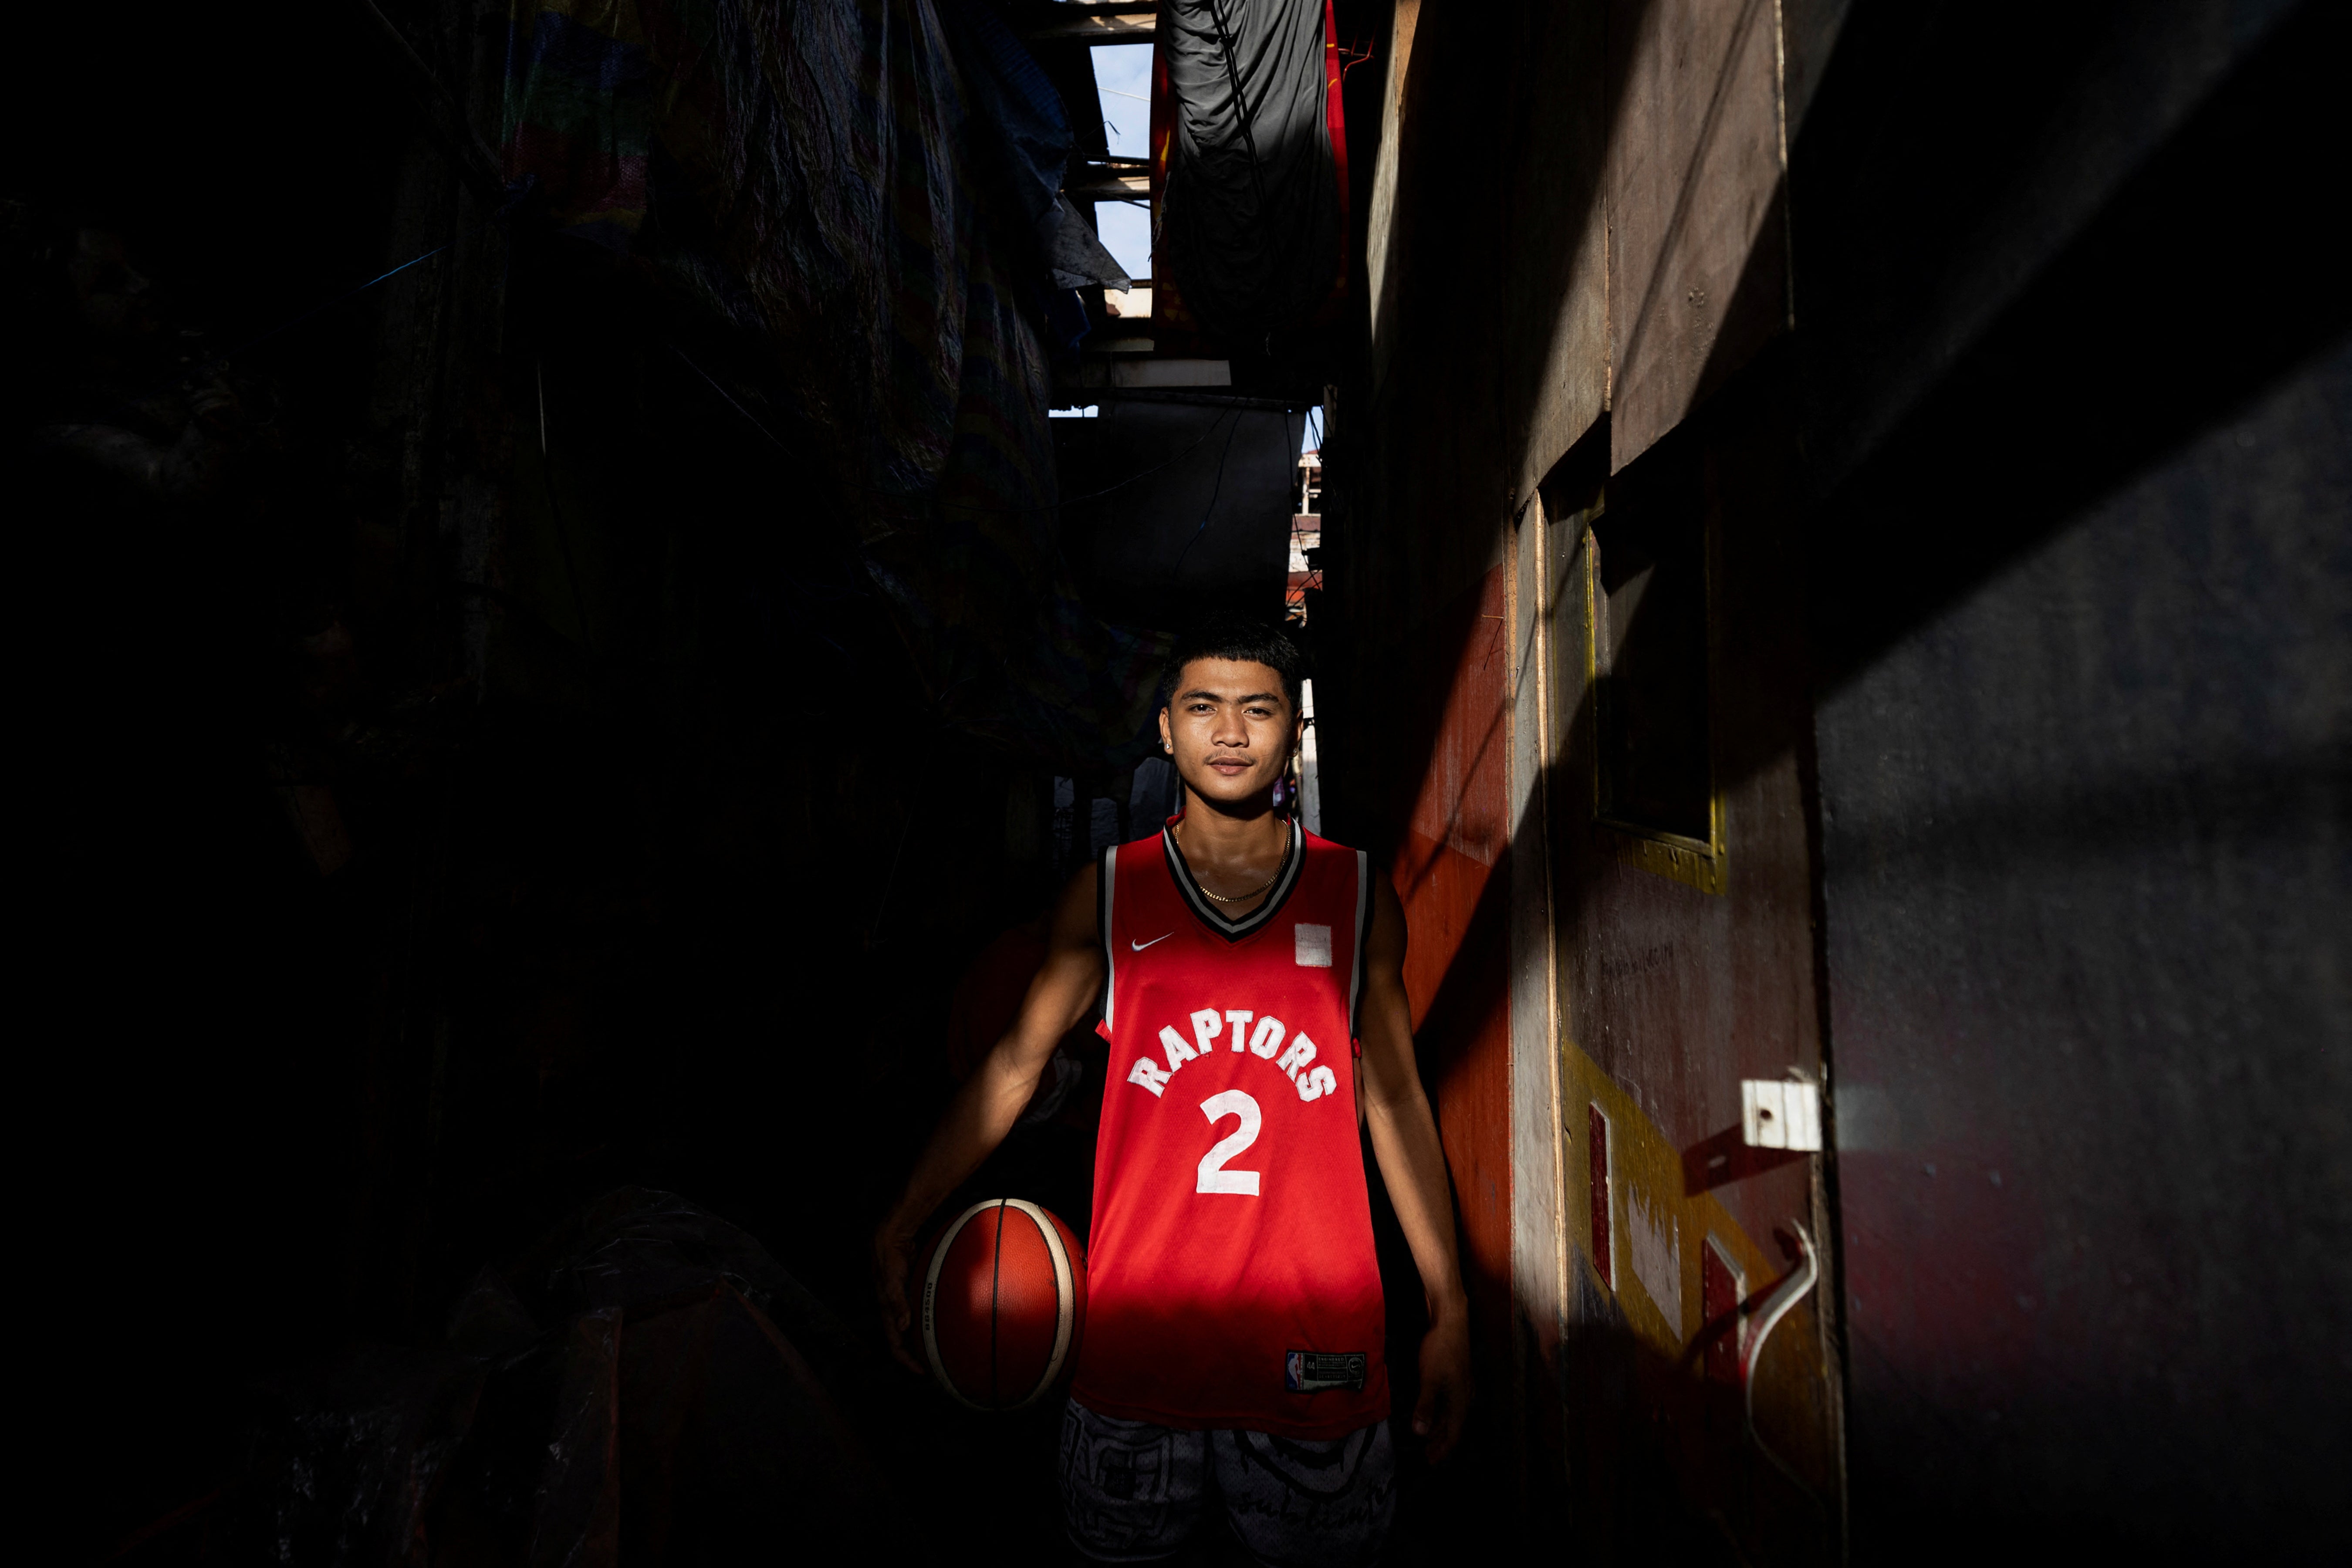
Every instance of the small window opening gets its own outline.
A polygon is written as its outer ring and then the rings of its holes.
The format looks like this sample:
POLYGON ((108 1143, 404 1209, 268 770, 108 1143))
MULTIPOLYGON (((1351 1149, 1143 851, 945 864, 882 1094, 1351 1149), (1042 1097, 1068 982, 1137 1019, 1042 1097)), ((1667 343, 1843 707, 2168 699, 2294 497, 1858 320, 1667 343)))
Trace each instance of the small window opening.
POLYGON ((1662 450, 1612 485, 1609 508, 1592 523, 1592 649, 1598 751, 1598 811, 1604 821, 1710 844, 1713 833, 1709 709, 1708 595, 1704 496, 1695 466, 1662 450))

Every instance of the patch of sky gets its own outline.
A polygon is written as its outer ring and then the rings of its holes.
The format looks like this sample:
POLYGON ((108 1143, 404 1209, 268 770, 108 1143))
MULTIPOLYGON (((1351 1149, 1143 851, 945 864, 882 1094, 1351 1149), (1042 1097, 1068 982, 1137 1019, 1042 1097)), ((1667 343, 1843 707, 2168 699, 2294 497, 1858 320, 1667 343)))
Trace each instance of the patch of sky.
POLYGON ((1082 407, 1071 408, 1055 408, 1048 410, 1048 416, 1055 418, 1074 418, 1082 417, 1090 418, 1098 416, 1099 405, 1087 405, 1082 407))
MULTIPOLYGON (((1149 44, 1094 47, 1090 52, 1110 156, 1142 160, 1149 156, 1150 96, 1153 49, 1149 44)), ((1143 202, 1105 202, 1096 204, 1097 228, 1104 246, 1134 279, 1150 277, 1150 207, 1143 202)))
POLYGON ((1319 451, 1322 441, 1324 426, 1324 411, 1320 405, 1307 411, 1302 433, 1301 452, 1319 451))

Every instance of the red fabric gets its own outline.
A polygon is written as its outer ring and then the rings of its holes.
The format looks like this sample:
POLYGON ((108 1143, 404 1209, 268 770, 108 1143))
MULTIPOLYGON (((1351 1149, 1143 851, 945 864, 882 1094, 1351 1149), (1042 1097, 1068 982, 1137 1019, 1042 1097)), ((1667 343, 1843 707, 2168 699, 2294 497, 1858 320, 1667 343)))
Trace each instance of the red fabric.
POLYGON ((1102 1414, 1188 1429, 1240 1427, 1307 1438, 1334 1438, 1385 1417, 1390 1402, 1381 1347, 1385 1320, 1359 1138, 1349 994, 1358 942, 1360 862, 1355 852, 1307 835, 1299 880, 1266 925, 1232 943, 1195 915, 1175 885, 1158 837, 1117 850, 1106 942, 1110 963, 1109 1068, 1097 1152, 1087 1329, 1073 1394, 1102 1414), (1200 1191, 1212 1149, 1247 1129, 1245 1113, 1204 1113, 1203 1102, 1237 1090, 1260 1119, 1256 1139, 1222 1160, 1218 1175, 1255 1173, 1256 1192, 1200 1191), (1287 1385, 1288 1355, 1363 1356, 1363 1386, 1297 1393, 1287 1385), (1257 1037, 1269 1014, 1282 1027, 1280 1044, 1257 1037), (1227 1010, 1249 1012, 1243 1049, 1227 1010), (1303 1034, 1316 1047, 1310 1061, 1290 1055, 1303 1034))
POLYGON ((1348 261, 1350 230, 1349 226, 1349 184, 1346 129, 1342 89, 1344 68, 1336 37, 1336 26, 1331 0, 1325 0, 1325 54, 1327 82, 1326 120, 1337 179, 1342 241, 1339 289, 1344 291, 1349 269, 1348 261))

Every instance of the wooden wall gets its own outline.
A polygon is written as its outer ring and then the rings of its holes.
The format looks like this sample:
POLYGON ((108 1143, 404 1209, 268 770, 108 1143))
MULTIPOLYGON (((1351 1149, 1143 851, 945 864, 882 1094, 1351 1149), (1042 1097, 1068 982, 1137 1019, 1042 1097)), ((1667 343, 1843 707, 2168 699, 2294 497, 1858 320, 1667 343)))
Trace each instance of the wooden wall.
MULTIPOLYGON (((1582 596, 1563 591, 1580 570, 1583 527, 1617 471, 1642 461, 1788 325, 1778 17, 1773 6, 1628 5, 1519 8, 1498 17, 1398 6, 1385 64, 1369 225, 1366 374, 1341 388, 1330 444, 1329 747, 1338 756, 1334 821, 1391 854, 1412 931, 1409 980, 1456 1186, 1479 1334, 1487 1432, 1528 1518, 1566 1523, 1602 1555, 1708 1537, 1707 1510, 1768 1556, 1819 1554, 1828 1536, 1799 1493, 1764 1499, 1691 1348, 1705 1342, 1699 1259, 1712 1235, 1759 1291, 1790 1267, 1773 1235, 1794 1221, 1823 1238, 1810 1161, 1709 1180, 1704 1160, 1737 1122, 1740 1078, 1818 1070, 1805 811, 1797 772, 1803 718, 1800 599, 1770 446, 1725 453, 1688 437, 1651 465, 1745 465, 1703 524, 1724 559, 1723 683, 1716 697, 1729 882, 1705 892, 1660 870, 1630 837, 1596 826, 1582 596), (1622 1263, 1601 1286, 1588 1253, 1587 1116, 1598 1103, 1617 1127, 1616 1236, 1639 1217, 1673 1259, 1671 1280, 1644 1247, 1645 1286, 1622 1263)), ((1818 1497, 1834 1498, 1836 1425, 1822 1316, 1803 1309, 1780 1330, 1759 1387, 1768 1420, 1818 1497)))
MULTIPOLYGON (((2265 279, 2315 258, 2311 70, 2344 26, 2328 7, 2176 0, 2138 11, 1660 1, 1443 9, 1395 5, 1370 104, 1363 358, 1339 384, 1327 454, 1326 612, 1317 628, 1332 822, 1391 858, 1413 931, 1412 985, 1473 1265, 1488 1457, 1507 1459, 1522 1528, 1591 1558, 1776 1562, 1946 1554, 2086 1523, 2066 1488, 2083 1483, 2158 1558, 2209 1542, 2325 1452, 2302 1390, 2251 1372, 2245 1339, 2305 1343, 2249 1307, 2242 1333, 2150 1304, 2089 1303, 2089 1277, 2146 1279, 2160 1216, 2328 1210, 2347 1166, 2315 1119, 2239 1083, 2223 1097, 2315 1173, 2290 1202, 2133 1088, 2113 1102, 2184 1163, 2160 1204, 2083 1165, 2105 1102, 2054 1068, 2012 1076, 1996 1039, 2068 1019, 2065 1046, 2119 1065, 2147 1047, 2183 1082, 2220 1069, 2147 1018, 2200 1016, 2146 955, 2200 970, 2193 900, 2127 910, 2126 885, 2165 865, 2343 894, 2190 824, 2251 821, 2219 780, 2244 780, 2306 846, 2326 843, 2304 765, 2240 760, 2165 787, 2196 810, 2081 794, 2078 731, 2215 756, 2252 742, 2194 705, 2202 689, 2305 759, 2341 722, 2273 709, 2281 658, 2305 692, 2337 693, 2341 671, 2312 662, 2340 607, 2340 561, 2315 542, 2352 504, 2318 411, 2342 417, 2342 301, 2297 310, 2265 279), (2133 1333, 2176 1332, 2201 1370, 2167 1385, 2217 1432, 2248 1379, 2266 1389, 2261 1467, 2101 1426, 2108 1410, 2152 1410, 2156 1382, 2037 1319, 2049 1288, 2133 1333), (1694 817, 1672 826, 1624 807, 1612 773, 1658 716, 1645 702, 1702 736, 1694 817), (2020 837, 1951 839, 1937 805, 2030 711, 2066 728, 1988 805, 2020 837), (1738 1130, 1743 1079, 1822 1085, 1832 1147, 1795 1157, 1748 1149, 1738 1130), (2070 1263, 1991 1175, 2071 1170, 2049 1211, 2113 1217, 2070 1263), (1752 1401, 1722 1358, 1811 1244, 1821 1276, 1754 1362, 1752 1401), (2174 597, 2194 562, 2280 610, 2262 637, 2221 605, 2200 620, 2174 597), (2050 925, 1998 890, 2000 880, 2097 889, 2095 930, 2050 925), (2172 663, 2134 626, 2152 616, 2183 649, 2220 626, 2225 668, 2172 663), (1671 557, 1705 578, 1683 632, 1657 590, 1671 557), (2050 1392, 2062 1342, 2116 1391, 2050 1392), (2113 862, 2050 880, 2026 847, 2113 862), (2043 588, 2019 563, 2079 530, 2043 588), (2073 822, 2063 847, 2024 819, 2045 798, 2073 822), (1983 1426, 2015 1407, 2074 1438, 1983 1426), (2211 214, 2260 208, 2259 230, 2231 238, 2211 214), (1923 1536, 1902 1519, 1918 1499, 1943 1522, 1923 1536), (2271 457, 2247 469, 2209 431, 2271 457), (2131 1481, 2144 1455, 2177 1484, 2131 1481), (1709 1287, 1710 1250, 1738 1288, 1709 1287)), ((2304 1041, 2335 1016, 2300 915, 2278 921, 2277 986, 2239 1011, 2281 1020, 2278 1043, 2232 1047, 2328 1100, 2304 1041)), ((2192 1279, 2269 1278, 2309 1321, 2315 1303, 2231 1221, 2178 1237, 2192 1279)), ((2260 1505, 2257 1538, 2315 1541, 2324 1510, 2260 1505)))

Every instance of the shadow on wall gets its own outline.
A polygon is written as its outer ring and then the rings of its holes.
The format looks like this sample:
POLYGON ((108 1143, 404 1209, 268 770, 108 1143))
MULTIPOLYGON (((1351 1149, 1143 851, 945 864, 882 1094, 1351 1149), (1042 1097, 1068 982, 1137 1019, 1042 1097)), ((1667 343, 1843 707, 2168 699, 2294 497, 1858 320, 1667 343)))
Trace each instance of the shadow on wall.
MULTIPOLYGON (((2308 7, 2233 77, 1937 383, 1935 393, 1852 468, 1808 477, 1832 487, 1806 502, 1817 678, 1824 694, 1862 671, 1886 647, 2201 431, 2232 416, 2343 331, 2352 299, 2237 314, 2175 311, 2174 300, 2211 296, 2278 300, 2273 280, 2322 265, 2328 229, 2307 199, 2305 170, 2266 150, 2323 142, 2324 7, 2308 7), (2249 202, 2281 219, 2258 247, 2177 215, 2249 202)), ((1355 500, 1346 569, 1388 598, 1382 613, 1414 626, 1412 638, 1356 634, 1355 704, 1379 694, 1379 725, 1332 724, 1353 778, 1383 780, 1387 795, 1347 799, 1349 831, 1392 850, 1423 779, 1391 760, 1432 756, 1446 715, 1443 702, 1391 700, 1424 688, 1418 672, 1454 671, 1477 658, 1471 642, 1492 629, 1465 609, 1469 563, 1494 559, 1509 517, 1463 505, 1465 496, 1496 493, 1500 460, 1469 472, 1478 429, 1496 427, 1446 399, 1444 377, 1475 358, 1480 335, 1447 320, 1471 282, 1437 270, 1475 265, 1450 241, 1465 229, 1424 214, 1472 209, 1482 200, 1458 153, 1484 132, 1473 117, 1443 115, 1451 39, 1444 11, 1422 17, 1404 96, 1418 134, 1397 176, 1399 222, 1382 313, 1398 320, 1396 346, 1375 357, 1415 365, 1416 376, 1382 395, 1449 409, 1444 426, 1385 446, 1394 481, 1379 487, 1380 509, 1355 500), (1436 540, 1455 569, 1416 572, 1436 540), (1408 290, 1438 294, 1441 309, 1402 310, 1408 290), (1445 232, 1447 245, 1413 245, 1424 224, 1445 232), (1380 757, 1359 749, 1376 733, 1380 757)), ((1808 187, 1809 226, 1799 230, 1800 300, 1807 259, 1868 219, 1824 185, 1858 177, 1811 154, 1816 146, 1868 140, 1855 120, 1893 110, 1848 101, 1871 89, 1848 89, 1838 56, 1791 159, 1808 187)), ((1794 344, 1738 376, 1710 362, 1701 385, 1743 384, 1693 417, 1693 437, 1740 423, 1797 380, 1809 412, 1834 413, 1853 395, 1801 328, 1794 344)), ((1716 758, 1720 782, 1736 784, 1798 742, 1759 737, 1766 748, 1716 758)), ((1511 247, 1556 259, 1554 276, 1528 298, 1557 298, 1570 286, 1572 243, 1511 247)), ((1529 353, 1498 409, 1525 410, 1548 351, 1529 353)), ((1781 263, 1759 256, 1743 276, 1741 294, 1758 293, 1781 263)), ((1579 207, 1566 198, 1512 205, 1528 222, 1579 207)), ((1847 39, 1856 56, 1877 43, 1864 32, 1847 39)), ((1478 747, 1481 763, 1500 732, 1500 717, 1478 747)), ((1334 465, 1376 457, 1356 447, 1334 465)), ((1539 40, 1518 57, 1541 58, 1539 40)))
POLYGON ((2352 480, 2341 437, 2352 396, 2352 347, 2340 347, 2230 425, 2206 433, 1842 686, 1821 710, 1831 972, 1842 1087, 1835 1104, 1848 1252, 1857 1542, 1893 1542, 1929 1517, 1952 1539, 1979 1538, 1996 1520, 2119 1514, 2147 1551, 2214 1552, 2248 1539, 2287 1552, 2344 1538, 2341 1341, 2351 1277, 2332 1238, 2352 1198, 2344 1133, 2346 1002, 2336 973, 2345 925, 2346 621, 2352 586, 2342 527, 2352 480))
MULTIPOLYGON (((1936 139, 1942 168, 1985 161, 1971 115, 1923 131, 1917 106, 1980 91, 1981 51, 2000 48, 2012 94, 2057 112, 2078 100, 2115 14, 2100 13, 2042 57, 2015 62, 2006 42, 2032 26, 1866 9, 1844 38, 1794 148, 1796 338, 1742 369, 1709 364, 1700 383, 1719 390, 1687 426, 1695 441, 1738 434, 1766 405, 1785 409, 1792 450, 1815 457, 1786 525, 1804 547, 1816 700, 1858 702, 1830 806, 1869 776, 1874 739, 1998 679, 2065 689, 2072 659, 2131 608, 2132 559, 2040 610, 2040 629, 2000 664, 1969 647, 1880 711, 1878 676, 2137 483, 2179 486, 2185 553, 2229 548, 2216 531, 2238 497, 2193 474, 2165 478, 2168 460, 2298 384, 2342 422, 2343 373, 2325 363, 2347 325, 2346 298, 2307 299, 2283 280, 2325 275, 2331 251, 2310 163, 2280 151, 2328 146, 2332 95, 2320 71, 2345 53, 2336 8, 2303 6, 2242 62, 1950 358, 1879 366, 1852 352, 1892 321, 1937 327, 1920 289, 1940 250, 2004 221, 2021 142, 2000 141, 1990 166, 1906 209, 1893 240, 1873 194, 1906 140, 1936 139), (1981 35, 1948 73, 1892 68, 1932 58, 1942 25, 1981 35), (1883 433, 1854 414, 1907 377, 1925 389, 1883 433), (2183 216, 2260 212, 2254 230, 2183 216)), ((1512 268, 1542 268, 1552 289, 1572 278, 1574 203, 1508 203, 1490 149, 1513 100, 1495 88, 1493 37, 1434 10, 1422 17, 1403 91, 1412 138, 1396 174, 1398 225, 1375 312, 1378 387, 1339 410, 1335 492, 1351 461, 1381 466, 1356 486, 1344 544, 1334 526, 1330 637, 1356 660, 1345 682, 1326 675, 1334 831, 1382 850, 1403 846, 1427 760, 1449 745, 1475 766, 1492 765, 1494 731, 1448 739, 1448 683, 1481 658, 1480 581, 1507 525, 1511 454, 1494 432, 1521 428, 1546 357, 1533 342, 1495 347, 1496 323, 1536 314, 1512 268), (1464 240, 1516 222, 1555 225, 1553 244, 1509 246, 1497 289, 1491 249, 1464 240)), ((2336 816, 2310 803, 2340 777, 2340 736, 2088 773, 2057 764, 1999 795, 1846 826, 1853 877, 1969 860, 1975 873, 2184 858, 2225 879, 2240 864, 2220 838, 2263 833, 2266 812, 2301 813, 2322 855, 2336 816)), ((1444 1115, 1492 1082, 1481 1058, 1505 1006, 1503 880, 1491 876, 1445 898, 1446 963, 1427 995, 1423 1048, 1444 1115)), ((2106 1394, 2057 1379, 2016 1398, 1996 1435, 1960 1397, 1887 1395, 1998 1475, 2030 1446, 2016 1431, 2095 1416, 2106 1394)), ((2095 721, 2173 725, 2160 706, 2185 669, 2150 663, 2141 675, 2047 708, 2049 757, 2095 721)), ((2284 469, 2230 477, 2340 521, 2342 433, 2319 419, 2275 456, 2284 469)), ((2101 1116, 2109 1090, 2070 1090, 2037 1103, 1974 1104, 1980 1128, 2065 1142, 2072 1120, 2101 1116)), ((2095 1031, 2107 1045, 2132 1039, 2126 989, 2155 981, 2144 954, 2113 951, 2073 982, 2103 996, 2095 1031)), ((1969 1496, 1976 1538, 2045 1520, 2072 1531, 2064 1500, 1985 1479, 1969 1496)), ((1715 758, 1725 788, 1808 746, 1810 713, 1749 728, 1715 758)), ((2252 585, 2299 628, 2326 618, 2342 563, 2315 539, 2305 588, 2252 585)), ((1856 1464, 1896 1521, 1912 1458, 1932 1471, 1946 1444, 1880 1444, 1856 1464)), ((1981 1263, 1987 1281, 2028 1260, 1970 1252, 1955 1235, 1948 1258, 1891 1257, 1887 1268, 1928 1282, 1981 1263)), ((2020 984, 2065 952, 2064 943, 1948 973, 1950 986, 2020 984)), ((2179 648, 2256 609, 2234 601, 2165 611, 2179 648)), ((2173 1235, 2162 1250, 2210 1258, 2236 1245, 2223 1228, 2173 1235)), ((2222 988, 2248 999, 2282 956, 2252 957, 2222 988)), ((1829 931, 1860 940, 1883 928, 1832 904, 1829 931)), ((2228 1380, 2202 1374, 2173 1396, 2210 1405, 2228 1380)), ((1766 296, 1773 260, 1752 258, 1740 294, 1766 296)), ((1472 1247, 1478 1289, 1507 1291, 1508 1279, 1472 1247)), ((1981 1331, 2006 1345, 2032 1336, 1994 1312, 1981 1331)), ((1473 1175, 1460 1194, 1468 1230, 1485 1196, 1473 1175)), ((1425 890, 1433 869, 1399 858, 1402 882, 1425 890)), ((2128 875, 2116 871, 2098 898, 2129 904, 2128 875)), ((2084 1465, 2115 1477, 2132 1462, 2121 1454, 2084 1465)), ((1573 123, 1565 93, 1540 110, 1573 123)), ((1957 883, 1951 913, 1980 906, 1957 883)), ((2223 682, 2199 701, 2240 702, 2223 682)), ((1968 1058, 1999 1071, 1987 1041, 1968 1058)), ((1461 805, 1462 776, 1436 781, 1461 805)), ((1847 1015, 1842 1031, 1886 1025, 1847 1015)), ((1890 1387, 1917 1369, 1887 1363, 1890 1387)), ((2208 590, 2237 581, 2213 564, 2208 590)))
MULTIPOLYGON (((1838 468, 1811 471, 1811 605, 1820 679, 1829 687, 2200 430, 2231 416, 2344 329, 2352 302, 2332 296, 2289 305, 2274 283, 2324 265, 2329 231, 2304 166, 2271 150, 2324 144, 2327 8, 2306 5, 2230 79, 1935 382, 1932 397, 1838 468), (2179 214, 2243 207, 2273 215, 2260 245, 2179 214), (2179 311, 2176 302, 2203 297, 2266 301, 2247 312, 2179 311)), ((1492 127, 1439 108, 1465 96, 1500 103, 1486 76, 1494 39, 1480 30, 1475 52, 1442 9, 1421 17, 1402 95, 1412 137, 1396 174, 1396 225, 1377 319, 1392 325, 1373 363, 1412 364, 1414 374, 1376 394, 1382 399, 1446 411, 1407 440, 1336 455, 1334 463, 1388 460, 1381 483, 1356 482, 1348 570, 1393 591, 1384 610, 1414 624, 1437 621, 1476 563, 1495 559, 1508 515, 1463 504, 1466 497, 1508 493, 1510 458, 1486 432, 1521 429, 1554 348, 1548 334, 1511 340, 1500 382, 1481 374, 1496 299, 1480 251, 1463 243, 1494 209, 1535 229, 1507 234, 1503 253, 1551 269, 1507 290, 1504 303, 1551 304, 1575 287, 1576 233, 1596 182, 1538 201, 1501 201, 1480 186, 1511 161, 1470 157, 1492 127)), ((1871 58, 1918 42, 1878 37, 1867 13, 1840 47, 1790 157, 1806 208, 1795 237, 1800 326, 1793 349, 1743 379, 1800 387, 1806 448, 1837 452, 1863 394, 1848 341, 1895 305, 1842 299, 1818 329, 1805 324, 1824 307, 1815 271, 1847 289, 1837 255, 1872 224, 1874 128, 1902 114, 1886 79, 1862 81, 1871 58)), ((1963 193, 1974 205, 1937 210, 1912 244, 1924 256, 1944 234, 1982 227, 2004 191, 1989 179, 1963 193)), ((1531 146, 1574 146, 1582 126, 1570 93, 1534 95, 1549 133, 1522 137, 1531 146)), ((1536 74, 1570 26, 1547 10, 1507 56, 1536 74)), ((1786 263, 1759 249, 1741 276, 1738 297, 1769 300, 1786 263)), ((1698 384, 1727 387, 1755 345, 1727 333, 1698 384)), ((1417 668, 1454 669, 1474 624, 1415 649, 1417 668)), ((1409 723, 1391 754, 1426 756, 1440 714, 1409 723)), ((2059 91, 2082 62, 2070 52, 2049 63, 2033 86, 2059 91)), ((1364 820, 1403 821, 1406 801, 1351 805, 1364 820)), ((1370 681, 1393 636, 1361 646, 1370 681)), ((1720 402, 1694 417, 1701 427, 1737 421, 1720 402)), ((1730 758, 1732 780, 1770 759, 1730 758)), ((1613 122, 1622 73, 1601 100, 1613 122)), ((1872 295, 1901 284, 1900 268, 1879 279, 1872 295)), ((1611 23, 1637 25, 1638 7, 1611 23)))
MULTIPOLYGON (((1903 21, 1865 8, 1844 40, 1791 159, 1801 201, 1796 272, 1810 447, 1841 462, 1814 479, 1821 490, 1811 526, 1816 654, 1824 688, 1849 679, 1900 638, 2197 435, 2231 418, 2352 325, 2352 298, 2286 286, 2326 268, 2336 249, 2326 203, 2315 202, 2316 149, 2331 144, 2336 124, 2327 60, 2341 57, 2347 23, 2339 7, 2305 4, 2273 33, 2121 185, 2065 247, 1939 374, 1898 425, 1858 452, 1851 438, 1872 416, 1871 392, 1896 390, 1864 353, 1885 317, 1903 313, 1889 294, 1933 266, 1929 251, 1940 235, 1988 226, 2004 189, 1976 191, 1978 211, 1916 217, 1909 253, 1888 258, 1880 197, 1886 175, 1868 144, 1870 127, 1900 112, 1887 99, 1908 89, 1867 69, 1876 57, 1918 42, 1903 21), (2217 211, 2263 215, 2253 230, 2189 217, 2217 211)), ((1975 132, 1952 130, 1975 161, 1975 132)), ((1981 19, 1953 20, 1985 37, 1981 19)))

